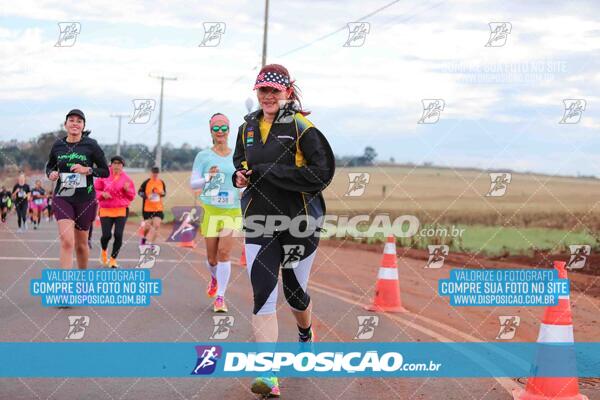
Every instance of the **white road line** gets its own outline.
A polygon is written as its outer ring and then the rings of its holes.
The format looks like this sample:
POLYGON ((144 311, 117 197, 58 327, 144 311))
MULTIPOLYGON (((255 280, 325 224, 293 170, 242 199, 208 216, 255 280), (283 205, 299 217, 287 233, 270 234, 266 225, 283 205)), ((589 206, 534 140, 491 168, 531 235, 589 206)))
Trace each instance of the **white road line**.
POLYGON ((58 239, 59 238, 49 239, 29 239, 24 237, 21 239, 0 239, 0 242, 16 242, 18 243, 25 242, 29 243, 34 242, 39 242, 46 243, 53 242, 60 243, 58 239))
MULTIPOLYGON (((9 243, 14 242, 19 243, 24 242, 28 243, 35 242, 46 243, 55 242, 60 245, 60 242, 58 238, 50 239, 30 239, 26 237, 21 237, 23 238, 15 239, 0 239, 0 242, 7 242, 9 243)), ((127 244, 134 243, 138 244, 140 242, 137 240, 133 240, 135 241, 129 240, 131 241, 123 241, 123 245, 127 244)), ((160 245, 167 244, 169 244, 165 242, 163 243, 156 243, 160 245)), ((93 243, 96 244, 96 242, 94 239, 93 243)))
MULTIPOLYGON (((363 306, 351 297, 351 293, 342 289, 334 288, 319 282, 312 281, 310 285, 313 290, 320 293, 337 299, 356 306, 363 306), (338 293, 332 293, 333 290, 338 293)), ((452 339, 413 321, 404 318, 397 314, 381 313, 385 316, 407 325, 440 342, 455 342, 452 339)), ((410 316, 428 325, 458 336, 470 342, 481 342, 481 340, 456 329, 452 327, 429 318, 411 313, 409 313, 410 316)), ((14 257, 0 257, 0 261, 59 261, 59 258, 14 257)), ((509 378, 502 378, 494 378, 507 393, 512 393, 512 389, 521 387, 509 378)), ((58 239, 22 239, 28 242, 54 242, 58 239)), ((174 263, 181 263, 185 259, 161 259, 157 262, 174 263)), ((22 240, 16 239, 0 239, 0 242, 19 242, 22 240)), ((195 250, 205 257, 206 254, 205 249, 197 248, 195 250)), ((138 262, 137 258, 135 259, 119 259, 120 261, 131 262, 138 262)))
MULTIPOLYGON (((59 261, 59 258, 55 258, 43 257, 39 258, 35 257, 5 257, 0 257, 0 261, 59 261)), ((165 263, 171 263, 192 262, 181 258, 183 259, 162 259, 158 258, 157 263, 167 262, 165 263)), ((119 258, 118 261, 129 262, 137 262, 140 260, 137 258, 134 259, 130 258, 119 258)))

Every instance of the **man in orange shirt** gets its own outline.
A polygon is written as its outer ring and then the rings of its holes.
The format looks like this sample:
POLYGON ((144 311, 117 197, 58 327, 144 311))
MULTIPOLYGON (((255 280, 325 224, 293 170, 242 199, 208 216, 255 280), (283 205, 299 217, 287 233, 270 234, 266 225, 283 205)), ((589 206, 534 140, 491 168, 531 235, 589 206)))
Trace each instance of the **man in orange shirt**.
POLYGON ((151 177, 143 182, 138 190, 138 194, 143 200, 142 214, 144 221, 143 236, 141 240, 141 244, 147 244, 147 239, 149 243, 155 243, 156 237, 162 221, 164 218, 164 212, 163 197, 166 196, 166 186, 163 180, 159 178, 159 167, 153 167, 151 171, 151 177))

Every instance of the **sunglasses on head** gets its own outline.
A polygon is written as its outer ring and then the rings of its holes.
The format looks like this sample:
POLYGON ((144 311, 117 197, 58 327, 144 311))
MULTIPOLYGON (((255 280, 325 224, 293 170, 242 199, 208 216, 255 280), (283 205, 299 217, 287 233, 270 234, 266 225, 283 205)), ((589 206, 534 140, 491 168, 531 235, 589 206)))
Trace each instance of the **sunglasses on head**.
POLYGON ((224 125, 220 126, 216 125, 212 127, 212 131, 215 132, 219 132, 219 129, 222 132, 227 132, 229 129, 228 125, 224 125))

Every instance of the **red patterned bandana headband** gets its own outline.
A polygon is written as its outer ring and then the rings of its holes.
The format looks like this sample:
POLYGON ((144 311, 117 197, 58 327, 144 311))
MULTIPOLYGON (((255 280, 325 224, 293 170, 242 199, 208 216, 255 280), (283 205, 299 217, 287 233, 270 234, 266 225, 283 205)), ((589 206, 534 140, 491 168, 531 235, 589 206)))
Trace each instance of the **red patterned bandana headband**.
POLYGON ((289 77, 276 72, 269 71, 265 72, 261 72, 257 77, 256 82, 254 86, 254 90, 255 90, 261 87, 272 87, 279 90, 283 91, 291 86, 289 77))

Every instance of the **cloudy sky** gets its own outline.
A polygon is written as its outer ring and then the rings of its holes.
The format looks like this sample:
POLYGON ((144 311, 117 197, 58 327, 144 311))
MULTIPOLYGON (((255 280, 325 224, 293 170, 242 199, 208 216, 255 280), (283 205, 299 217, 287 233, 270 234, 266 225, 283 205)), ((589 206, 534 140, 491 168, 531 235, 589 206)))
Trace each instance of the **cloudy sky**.
MULTIPOLYGON (((302 90, 305 108, 312 111, 310 118, 328 137, 338 155, 358 154, 368 144, 375 148, 381 161, 393 157, 397 162, 432 162, 438 165, 529 170, 554 174, 600 175, 600 98, 600 39, 599 4, 592 1, 394 1, 389 0, 347 1, 270 0, 268 61, 286 65, 302 90), (359 38, 344 48, 350 34, 347 23, 366 22, 369 30, 361 47, 359 38), (442 99, 443 107, 438 117, 426 118, 422 124, 423 99, 442 99), (564 99, 584 99, 585 109, 561 124, 565 111, 564 99), (506 23, 506 39, 491 34, 490 23, 506 23)), ((133 99, 159 99, 160 83, 149 74, 173 75, 178 80, 165 82, 164 142, 205 146, 210 143, 207 120, 216 111, 229 115, 233 126, 239 125, 246 110, 246 99, 255 97, 251 89, 260 63, 264 7, 261 0, 197 1, 145 1, 139 0, 67 2, 55 0, 5 2, 0 12, 0 140, 31 138, 58 127, 70 107, 85 110, 92 135, 102 143, 116 143, 117 121, 110 113, 134 114, 133 99), (202 46, 205 22, 223 22, 226 28, 217 46, 202 46), (56 46, 59 39, 59 22, 77 22, 81 29, 73 45, 56 46)), ((157 110, 146 124, 123 124, 123 139, 129 143, 156 143, 157 110)))

